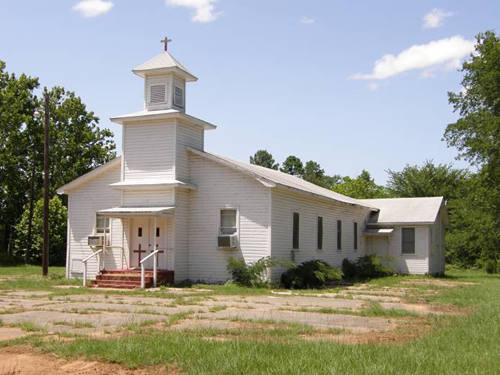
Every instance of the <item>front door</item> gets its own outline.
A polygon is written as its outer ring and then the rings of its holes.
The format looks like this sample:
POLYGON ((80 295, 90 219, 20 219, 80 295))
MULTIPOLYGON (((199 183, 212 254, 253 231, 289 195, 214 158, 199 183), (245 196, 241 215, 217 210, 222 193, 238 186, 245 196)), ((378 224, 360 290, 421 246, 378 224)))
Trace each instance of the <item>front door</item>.
POLYGON ((132 228, 132 250, 130 255, 131 259, 130 263, 132 268, 140 268, 140 261, 146 257, 150 252, 152 246, 150 241, 149 218, 134 218, 132 228))

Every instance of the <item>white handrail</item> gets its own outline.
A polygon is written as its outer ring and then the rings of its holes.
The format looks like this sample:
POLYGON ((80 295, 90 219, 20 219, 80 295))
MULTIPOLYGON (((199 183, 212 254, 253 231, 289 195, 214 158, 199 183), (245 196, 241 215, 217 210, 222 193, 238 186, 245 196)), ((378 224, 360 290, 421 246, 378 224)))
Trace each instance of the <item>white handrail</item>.
POLYGON ((92 257, 97 256, 98 259, 98 267, 100 271, 100 256, 98 256, 99 254, 103 252, 103 249, 101 249, 97 251, 92 253, 92 254, 82 260, 83 266, 84 267, 83 272, 83 284, 84 288, 86 286, 87 276, 87 263, 92 257))
POLYGON ((141 288, 144 289, 145 287, 145 267, 144 262, 150 258, 153 257, 153 286, 156 287, 157 285, 157 270, 158 254, 161 250, 157 249, 148 255, 140 261, 141 269, 141 288))

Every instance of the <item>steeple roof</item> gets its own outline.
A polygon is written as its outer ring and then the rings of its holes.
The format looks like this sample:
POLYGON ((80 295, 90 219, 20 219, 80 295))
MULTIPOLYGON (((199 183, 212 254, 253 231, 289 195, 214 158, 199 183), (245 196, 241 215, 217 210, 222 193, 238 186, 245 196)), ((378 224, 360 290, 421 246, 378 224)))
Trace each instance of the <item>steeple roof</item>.
POLYGON ((168 51, 164 51, 158 55, 138 66, 133 69, 132 72, 139 76, 144 77, 148 74, 174 72, 180 75, 188 82, 193 81, 197 81, 197 77, 190 73, 188 69, 186 68, 171 55, 168 51))

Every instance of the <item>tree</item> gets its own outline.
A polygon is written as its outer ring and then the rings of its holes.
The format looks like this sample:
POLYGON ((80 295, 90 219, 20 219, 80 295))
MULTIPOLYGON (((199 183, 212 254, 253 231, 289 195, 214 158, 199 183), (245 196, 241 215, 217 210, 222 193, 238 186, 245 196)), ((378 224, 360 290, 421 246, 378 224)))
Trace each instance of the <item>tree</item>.
POLYGON ((276 163, 271 153, 270 153, 266 150, 259 150, 254 154, 255 155, 250 157, 250 163, 256 165, 276 170, 278 169, 279 165, 280 164, 276 163))
POLYGON ((0 250, 9 252, 12 241, 12 229, 24 206, 29 188, 30 169, 30 162, 28 156, 32 149, 32 139, 28 136, 35 123, 33 115, 38 104, 36 97, 33 92, 38 86, 38 79, 22 74, 18 77, 5 71, 5 63, 0 60, 0 236, 0 250))
POLYGON ((443 196, 447 199, 459 197, 461 193, 460 189, 467 174, 467 170, 455 169, 451 165, 441 164, 435 165, 432 160, 428 160, 421 166, 414 165, 412 166, 408 165, 400 172, 388 170, 388 180, 387 185, 392 194, 399 197, 418 197, 443 196))
POLYGON ((449 101, 453 106, 454 111, 459 113, 460 117, 456 122, 448 125, 444 134, 444 139, 450 147, 456 147, 459 152, 458 157, 466 160, 479 169, 479 183, 483 188, 484 195, 481 201, 484 215, 490 215, 492 227, 482 235, 486 238, 486 242, 482 258, 497 261, 500 257, 500 132, 500 40, 491 30, 477 35, 476 40, 475 50, 471 55, 470 60, 463 63, 462 68, 464 75, 462 82, 463 90, 458 93, 448 93, 449 101))
POLYGON ((302 177, 304 173, 304 167, 302 161, 297 157, 293 155, 289 155, 282 164, 280 171, 292 175, 299 177, 302 177))
MULTIPOLYGON (((25 207, 24 211, 16 227, 17 236, 14 242, 14 254, 27 257, 30 263, 40 264, 43 239, 42 229, 43 225, 43 199, 39 199, 36 203, 34 208, 33 233, 33 244, 30 251, 27 247, 29 219, 29 206, 25 207)), ((49 236, 49 257, 51 265, 57 265, 61 266, 65 264, 66 248, 66 230, 67 210, 58 196, 54 196, 50 201, 49 206, 49 225, 50 229, 49 236)))
POLYGON ((385 198, 390 196, 390 193, 382 186, 376 184, 368 171, 363 170, 359 176, 355 178, 345 177, 338 183, 331 187, 332 190, 350 197, 362 199, 377 198, 385 198))
POLYGON ((307 181, 323 187, 326 185, 324 180, 325 174, 324 170, 323 170, 317 162, 310 160, 312 161, 309 161, 305 164, 303 178, 307 181))

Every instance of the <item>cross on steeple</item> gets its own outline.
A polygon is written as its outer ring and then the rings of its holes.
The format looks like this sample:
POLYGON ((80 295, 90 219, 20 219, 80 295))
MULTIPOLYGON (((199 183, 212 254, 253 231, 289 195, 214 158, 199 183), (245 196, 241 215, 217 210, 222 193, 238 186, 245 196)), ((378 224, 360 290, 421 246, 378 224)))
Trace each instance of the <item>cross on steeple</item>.
POLYGON ((164 43, 164 50, 167 51, 168 49, 168 43, 172 41, 172 40, 167 37, 165 37, 162 41, 161 39, 161 43, 164 43))

